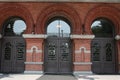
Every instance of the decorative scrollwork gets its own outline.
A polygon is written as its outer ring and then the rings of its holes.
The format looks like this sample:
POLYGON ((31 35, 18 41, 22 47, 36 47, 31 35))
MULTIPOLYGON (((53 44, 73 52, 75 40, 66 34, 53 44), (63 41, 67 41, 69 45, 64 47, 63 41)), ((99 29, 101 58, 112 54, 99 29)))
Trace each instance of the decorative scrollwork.
POLYGON ((7 42, 5 46, 5 52, 4 59, 6 60, 10 60, 11 58, 11 43, 9 42, 7 42))
POLYGON ((107 43, 105 46, 106 54, 106 61, 112 61, 112 48, 111 43, 107 43))
POLYGON ((48 59, 51 60, 56 60, 56 54, 55 47, 56 47, 54 43, 49 43, 48 48, 48 59))
POLYGON ((93 47, 93 61, 100 61, 100 45, 98 43, 94 43, 92 47, 93 47))
POLYGON ((68 59, 69 55, 69 44, 67 43, 63 43, 61 48, 62 50, 61 49, 62 54, 61 58, 62 56, 62 61, 68 61, 69 57, 68 59))
POLYGON ((25 49, 25 45, 22 43, 17 43, 17 47, 16 45, 17 51, 17 60, 23 60, 24 58, 25 49))

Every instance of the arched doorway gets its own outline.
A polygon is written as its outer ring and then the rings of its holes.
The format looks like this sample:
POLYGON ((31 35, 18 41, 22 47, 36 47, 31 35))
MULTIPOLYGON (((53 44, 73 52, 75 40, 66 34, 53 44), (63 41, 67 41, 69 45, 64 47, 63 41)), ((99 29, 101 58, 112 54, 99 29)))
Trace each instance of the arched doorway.
POLYGON ((69 36, 70 36, 71 31, 69 23, 66 22, 66 19, 60 18, 61 19, 57 18, 54 18, 56 19, 52 19, 48 22, 47 27, 47 36, 48 36, 46 40, 45 41, 45 55, 44 60, 45 64, 44 69, 45 67, 44 72, 46 73, 61 74, 65 73, 67 74, 71 74, 72 72, 72 48, 71 44, 72 46, 71 40, 69 36))
POLYGON ((24 72, 25 67, 24 63, 25 59, 25 52, 26 48, 25 43, 26 45, 24 38, 22 37, 22 33, 23 33, 25 29, 26 31, 26 25, 23 19, 22 19, 18 17, 11 17, 9 18, 4 22, 2 31, 1 46, 1 72, 6 73, 15 73, 24 72))
POLYGON ((92 40, 91 45, 92 61, 92 72, 94 73, 98 73, 102 74, 100 73, 104 74, 105 72, 105 74, 109 73, 107 74, 112 73, 116 73, 116 55, 114 35, 115 35, 114 28, 114 24, 109 20, 104 18, 100 18, 100 19, 95 20, 91 26, 92 31, 95 36, 96 37, 92 40))

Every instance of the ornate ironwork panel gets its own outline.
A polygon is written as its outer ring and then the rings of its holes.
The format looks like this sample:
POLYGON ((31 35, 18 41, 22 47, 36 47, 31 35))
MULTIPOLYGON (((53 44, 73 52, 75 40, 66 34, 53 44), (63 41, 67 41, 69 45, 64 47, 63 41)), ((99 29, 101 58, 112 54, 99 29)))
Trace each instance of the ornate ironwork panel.
POLYGON ((13 37, 5 36, 7 37, 3 37, 2 40, 1 47, 2 45, 1 61, 1 72, 6 73, 17 73, 24 72, 25 68, 24 62, 25 60, 25 42, 23 38, 19 37, 13 37))
POLYGON ((48 46, 49 44, 48 51, 48 60, 56 60, 56 52, 55 47, 56 49, 55 43, 49 43, 48 46))
POLYGON ((96 38, 92 40, 92 48, 91 46, 92 50, 91 48, 92 52, 92 71, 95 73, 116 73, 116 70, 115 59, 116 61, 115 56, 116 56, 115 51, 115 43, 114 45, 115 42, 113 38, 96 38))
POLYGON ((5 51, 4 59, 6 60, 10 60, 11 58, 11 43, 9 42, 7 42, 5 46, 5 50, 4 53, 5 51))
POLYGON ((16 46, 17 58, 17 60, 23 60, 24 58, 25 48, 25 44, 23 43, 17 43, 16 46))
POLYGON ((111 43, 106 43, 105 48, 106 54, 105 52, 106 56, 106 61, 112 61, 112 47, 111 43))
POLYGON ((94 43, 92 47, 93 49, 93 61, 100 61, 100 47, 99 43, 94 43))
POLYGON ((69 61, 69 52, 70 54, 69 47, 70 49, 69 44, 70 43, 63 43, 61 47, 61 52, 62 56, 61 54, 62 60, 63 61, 69 61))

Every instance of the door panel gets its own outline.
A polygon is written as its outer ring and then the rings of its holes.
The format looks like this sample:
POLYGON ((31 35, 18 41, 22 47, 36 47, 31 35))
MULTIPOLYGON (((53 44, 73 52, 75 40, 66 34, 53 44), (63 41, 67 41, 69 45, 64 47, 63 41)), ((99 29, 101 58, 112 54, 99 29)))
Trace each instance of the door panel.
POLYGON ((103 53, 103 60, 102 58, 103 62, 103 72, 106 73, 115 73, 115 50, 114 39, 110 38, 102 40, 103 42, 103 51, 104 55, 103 53))
POLYGON ((114 39, 112 38, 96 38, 92 40, 92 44, 91 48, 93 49, 91 49, 92 55, 92 71, 95 73, 115 73, 115 46, 114 39))
POLYGON ((58 48, 57 43, 57 39, 53 38, 50 38, 46 40, 45 49, 45 72, 52 73, 57 73, 58 71, 57 67, 58 68, 57 62, 58 64, 58 60, 57 57, 58 59, 57 55, 58 57, 57 50, 57 46, 58 48))
POLYGON ((69 38, 66 38, 62 39, 61 37, 60 44, 60 51, 59 55, 60 59, 59 61, 60 67, 59 65, 60 69, 59 67, 59 72, 64 73, 70 73, 72 71, 71 68, 72 61, 71 58, 71 43, 69 38))
POLYGON ((25 62, 25 44, 24 39, 20 39, 16 41, 15 40, 16 47, 15 45, 16 50, 15 48, 16 52, 15 55, 16 53, 16 57, 15 60, 16 58, 15 66, 15 70, 16 68, 15 72, 23 72, 25 69, 24 60, 25 62))
POLYGON ((102 43, 101 44, 100 40, 93 40, 92 42, 92 46, 91 50, 92 54, 92 71, 95 73, 101 73, 102 69, 100 68, 102 67, 101 62, 101 55, 102 57, 101 53, 102 53, 101 49, 102 43))
POLYGON ((56 74, 65 73, 71 73, 72 71, 71 66, 72 62, 71 55, 71 46, 70 39, 68 38, 64 38, 52 37, 48 37, 46 41, 44 42, 46 43, 45 46, 45 73, 52 73, 56 74))
POLYGON ((24 65, 25 57, 25 40, 23 38, 19 37, 6 37, 2 38, 2 45, 1 43, 2 47, 2 51, 1 64, 1 72, 5 73, 9 73, 16 72, 14 73, 19 72, 23 72, 25 67, 24 65))
POLYGON ((10 38, 9 42, 8 39, 4 39, 4 38, 1 40, 5 42, 2 42, 2 55, 1 59, 2 57, 1 64, 2 62, 1 67, 1 72, 11 72, 12 70, 12 57, 13 59, 12 55, 13 57, 12 53, 13 51, 12 46, 13 48, 12 44, 12 40, 10 38))

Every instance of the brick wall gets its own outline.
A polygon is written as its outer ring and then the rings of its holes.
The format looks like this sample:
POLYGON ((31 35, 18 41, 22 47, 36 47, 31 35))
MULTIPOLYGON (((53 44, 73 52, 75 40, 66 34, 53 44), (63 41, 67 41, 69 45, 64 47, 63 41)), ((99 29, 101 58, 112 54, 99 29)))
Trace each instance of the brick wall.
POLYGON ((44 52, 43 45, 43 39, 26 39, 27 48, 26 53, 27 51, 26 56, 26 63, 25 70, 28 71, 42 71, 43 69, 43 53, 44 55, 43 50, 44 52))
POLYGON ((85 39, 78 39, 74 40, 74 46, 75 46, 74 50, 75 48, 74 53, 75 57, 74 55, 74 61, 73 59, 74 63, 78 63, 79 64, 74 64, 74 71, 91 71, 91 64, 82 64, 85 63, 90 63, 91 61, 90 47, 91 40, 85 39))
MULTIPOLYGON (((26 3, 28 2, 24 3, 0 3, 0 14, 1 12, 0 19, 0 29, 2 29, 2 25, 4 21, 8 18, 12 16, 18 16, 22 18, 26 23, 27 27, 27 29, 24 34, 31 34, 33 30, 33 26, 35 29, 35 34, 44 34, 46 33, 47 21, 54 17, 59 16, 66 18, 67 20, 71 22, 71 30, 72 28, 71 34, 75 34, 82 35, 80 34, 87 35, 92 34, 91 29, 91 25, 94 20, 100 17, 104 17, 109 19, 114 23, 115 27, 115 33, 116 35, 120 35, 120 28, 119 30, 120 24, 120 3, 77 3, 51 3, 53 2, 49 3, 45 2, 46 3, 39 2, 34 3, 30 2, 26 3)), ((37 71, 35 70, 43 71, 43 65, 44 59, 43 61, 44 55, 44 48, 43 39, 39 38, 26 38, 26 43, 27 47, 26 54, 26 65, 25 69, 29 71, 37 71), (40 63, 31 63, 33 62, 42 62, 40 63)), ((91 69, 91 58, 90 47, 91 39, 73 39, 73 45, 74 43, 73 52, 73 62, 74 66, 73 67, 73 71, 90 71, 91 69)), ((119 50, 117 52, 118 56, 118 61, 117 63, 120 71, 120 53, 119 49, 120 47, 119 41, 118 39, 116 48, 119 50)))

